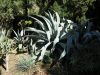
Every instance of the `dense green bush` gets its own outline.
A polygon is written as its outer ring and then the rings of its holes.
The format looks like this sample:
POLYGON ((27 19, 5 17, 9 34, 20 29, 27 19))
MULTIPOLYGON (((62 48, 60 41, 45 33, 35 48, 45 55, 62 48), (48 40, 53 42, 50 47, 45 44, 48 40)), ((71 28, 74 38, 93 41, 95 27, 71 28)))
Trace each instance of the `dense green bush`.
MULTIPOLYGON (((88 9, 88 7, 92 5, 92 3, 96 0, 79 0, 81 1, 77 0, 62 0, 64 1, 56 0, 0 0, 0 14, 3 14, 2 19, 4 19, 5 21, 3 22, 11 22, 11 18, 12 19, 16 18, 14 16, 22 15, 20 16, 24 15, 27 16, 25 15, 40 14, 44 13, 44 11, 50 10, 54 10, 60 14, 60 16, 64 17, 68 17, 66 18, 73 20, 75 22, 79 23, 84 22, 85 19, 86 21, 86 17, 85 15, 88 9), (5 19, 4 13, 6 15, 6 21, 5 19), (9 18, 7 18, 8 15, 9 18)), ((1 20, 2 22, 4 21, 2 20, 1 20)), ((3 25, 5 25, 4 23, 3 25)))
POLYGON ((76 22, 84 22, 82 21, 86 20, 85 12, 86 13, 87 12, 89 5, 90 7, 95 0, 61 0, 63 1, 57 0, 49 0, 51 1, 47 0, 42 0, 41 3, 40 0, 37 0, 39 7, 40 5, 41 10, 41 12, 42 12, 49 9, 53 9, 59 13, 61 17, 62 16, 68 17, 67 18, 72 20, 76 22), (39 1, 40 3, 39 5, 39 1))

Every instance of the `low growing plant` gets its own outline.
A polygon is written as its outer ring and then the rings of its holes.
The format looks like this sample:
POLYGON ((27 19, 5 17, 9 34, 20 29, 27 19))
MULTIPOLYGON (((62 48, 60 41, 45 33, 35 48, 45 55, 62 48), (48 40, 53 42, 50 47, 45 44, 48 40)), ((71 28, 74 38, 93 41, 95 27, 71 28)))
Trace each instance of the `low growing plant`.
POLYGON ((27 58, 24 57, 20 58, 19 62, 16 64, 16 67, 18 71, 26 72, 31 69, 35 67, 35 60, 32 59, 32 57, 28 57, 30 56, 26 57, 27 58))

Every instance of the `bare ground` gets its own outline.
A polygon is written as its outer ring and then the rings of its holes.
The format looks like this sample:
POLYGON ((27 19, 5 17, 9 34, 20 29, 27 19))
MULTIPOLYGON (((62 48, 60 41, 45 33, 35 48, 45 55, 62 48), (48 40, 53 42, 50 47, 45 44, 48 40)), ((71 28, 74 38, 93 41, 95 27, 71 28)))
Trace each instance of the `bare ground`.
MULTIPOLYGON (((10 54, 8 55, 9 59, 8 62, 9 66, 7 67, 9 67, 7 72, 2 66, 0 66, 0 70, 1 74, 0 75, 52 75, 48 73, 46 69, 45 69, 39 65, 37 65, 35 69, 32 69, 26 72, 20 72, 17 70, 16 69, 16 65, 18 62, 20 58, 21 57, 25 57, 30 56, 26 53, 22 54, 18 54, 14 53, 15 54, 10 54)), ((5 64, 4 66, 6 66, 5 64)))

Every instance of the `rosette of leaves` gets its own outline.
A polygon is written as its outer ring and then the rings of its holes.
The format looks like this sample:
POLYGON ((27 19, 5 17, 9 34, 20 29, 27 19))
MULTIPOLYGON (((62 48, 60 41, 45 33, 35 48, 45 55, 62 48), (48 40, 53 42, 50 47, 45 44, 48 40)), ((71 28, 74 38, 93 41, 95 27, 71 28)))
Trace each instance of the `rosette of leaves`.
POLYGON ((30 38, 26 37, 25 36, 25 31, 22 29, 20 32, 19 29, 17 33, 14 29, 13 31, 15 35, 14 40, 15 38, 15 42, 16 42, 18 47, 18 51, 21 50, 28 45, 28 39, 30 38))
POLYGON ((68 32, 72 29, 73 29, 73 28, 75 24, 70 20, 61 19, 57 12, 54 12, 54 14, 49 13, 51 12, 45 14, 48 16, 44 17, 46 16, 36 15, 35 17, 29 16, 30 18, 34 19, 37 24, 38 22, 38 26, 42 27, 40 29, 36 28, 30 27, 25 28, 25 32, 28 33, 32 33, 28 35, 24 35, 30 38, 31 39, 30 46, 32 47, 32 51, 34 55, 37 55, 37 60, 43 60, 43 58, 46 53, 47 52, 51 52, 52 54, 55 50, 56 43, 57 44, 59 44, 60 45, 62 49, 61 48, 60 54, 58 58, 58 60, 59 60, 65 56, 66 54, 65 47, 66 49, 66 42, 67 38, 66 37, 68 32), (65 40, 63 44, 62 40, 65 40))

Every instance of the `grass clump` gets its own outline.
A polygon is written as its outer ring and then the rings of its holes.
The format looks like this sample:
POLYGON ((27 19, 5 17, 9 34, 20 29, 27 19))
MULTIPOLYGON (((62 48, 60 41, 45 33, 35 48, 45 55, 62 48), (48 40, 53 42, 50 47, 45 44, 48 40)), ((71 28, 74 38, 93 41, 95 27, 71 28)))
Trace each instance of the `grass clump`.
POLYGON ((31 69, 35 67, 35 63, 33 59, 31 58, 33 57, 25 57, 27 58, 23 57, 22 57, 16 65, 18 71, 25 72, 26 72, 31 69))

